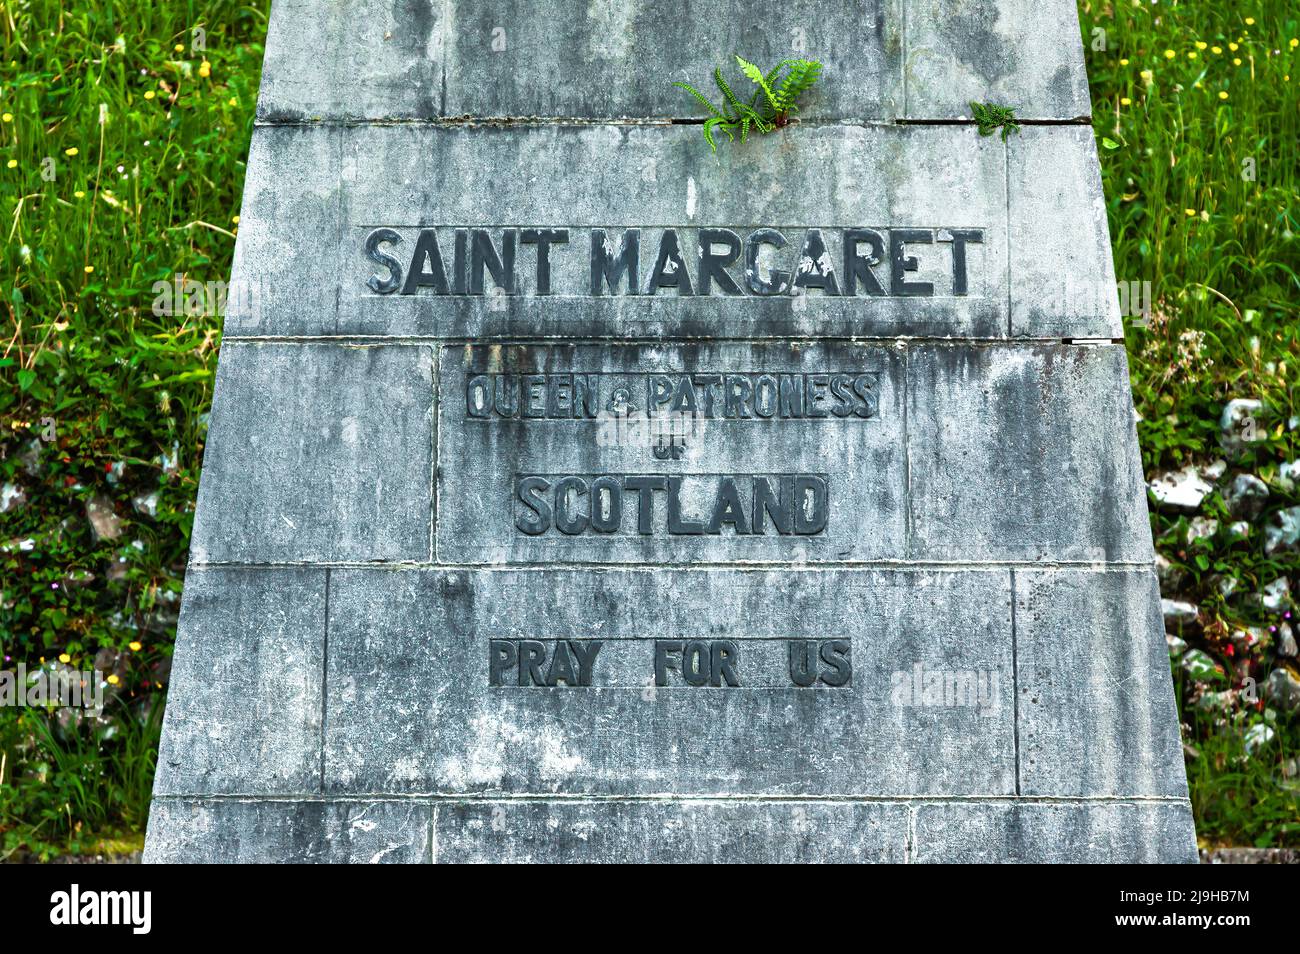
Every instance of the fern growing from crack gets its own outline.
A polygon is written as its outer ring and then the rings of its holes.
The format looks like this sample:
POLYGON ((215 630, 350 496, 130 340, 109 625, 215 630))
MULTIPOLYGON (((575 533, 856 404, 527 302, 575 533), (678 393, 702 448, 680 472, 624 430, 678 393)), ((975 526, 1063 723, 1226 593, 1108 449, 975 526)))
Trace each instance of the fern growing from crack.
POLYGON ((709 114, 703 123, 703 135, 712 150, 717 151, 715 133, 721 130, 733 143, 738 134, 742 143, 747 140, 751 130, 766 134, 789 124, 793 113, 799 110, 798 101, 820 78, 822 64, 812 60, 783 60, 766 73, 736 54, 735 60, 756 89, 747 102, 741 100, 727 82, 720 68, 714 70, 714 80, 722 98, 717 105, 692 85, 681 81, 673 83, 692 96, 709 114))

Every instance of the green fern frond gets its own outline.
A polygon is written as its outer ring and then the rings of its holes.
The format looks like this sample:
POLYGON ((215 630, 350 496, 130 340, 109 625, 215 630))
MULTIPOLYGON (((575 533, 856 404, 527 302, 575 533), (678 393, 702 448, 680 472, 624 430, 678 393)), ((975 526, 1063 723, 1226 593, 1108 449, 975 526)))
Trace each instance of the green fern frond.
POLYGON ((776 95, 778 111, 792 111, 798 108, 796 104, 797 99, 817 82, 823 65, 818 62, 810 60, 788 60, 789 71, 781 82, 776 95))
POLYGON ((714 128, 719 128, 728 136, 728 140, 734 142, 734 135, 731 129, 733 123, 720 117, 713 117, 705 121, 703 130, 704 137, 711 147, 712 151, 716 153, 716 143, 713 136, 713 132, 714 128))
POLYGON ((734 143, 737 131, 743 144, 753 130, 765 135, 788 124, 790 114, 798 109, 797 99, 819 80, 822 68, 820 62, 809 60, 783 60, 766 73, 739 55, 735 55, 736 62, 756 89, 746 102, 742 101, 731 87, 720 68, 714 70, 715 83, 723 99, 717 105, 689 83, 673 82, 690 95, 709 113, 703 124, 703 134, 712 151, 717 152, 717 133, 720 129, 734 143))
POLYGON ((682 88, 691 95, 713 116, 722 117, 722 113, 701 93, 691 85, 683 82, 674 82, 673 85, 682 88))
POLYGON ((736 54, 735 57, 745 75, 764 93, 769 104, 773 109, 777 108, 775 96, 762 71, 755 65, 736 54))
POLYGON ((733 113, 738 114, 742 105, 723 76, 720 68, 715 68, 714 74, 715 82, 724 97, 724 102, 731 107, 733 113))

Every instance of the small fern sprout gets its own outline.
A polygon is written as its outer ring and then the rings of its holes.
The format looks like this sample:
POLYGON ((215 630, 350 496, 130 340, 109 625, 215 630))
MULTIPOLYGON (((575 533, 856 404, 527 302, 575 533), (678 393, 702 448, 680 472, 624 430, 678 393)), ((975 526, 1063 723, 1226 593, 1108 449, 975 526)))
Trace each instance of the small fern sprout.
POLYGON ((721 95, 721 102, 716 105, 692 85, 682 82, 673 83, 693 97, 709 114, 703 124, 703 137, 715 153, 717 148, 715 134, 719 129, 733 143, 738 132, 741 143, 746 142, 752 129, 764 135, 788 125, 798 108, 798 99, 820 79, 822 64, 811 60, 783 60, 767 73, 737 54, 735 58, 744 75, 757 87, 748 102, 741 100, 728 83, 720 68, 714 70, 714 81, 721 95))

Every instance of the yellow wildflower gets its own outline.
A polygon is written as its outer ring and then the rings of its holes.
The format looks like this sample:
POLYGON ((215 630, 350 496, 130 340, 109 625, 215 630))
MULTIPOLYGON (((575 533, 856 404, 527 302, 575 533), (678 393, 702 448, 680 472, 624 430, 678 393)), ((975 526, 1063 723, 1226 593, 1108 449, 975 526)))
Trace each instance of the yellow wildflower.
POLYGON ((137 652, 142 649, 142 644, 138 641, 131 641, 128 645, 132 651, 137 652))
POLYGON ((1141 78, 1146 84, 1150 85, 1153 81, 1154 73, 1150 70, 1142 70, 1140 74, 1141 78))
POLYGON ((1128 97, 1122 97, 1119 103, 1123 106, 1127 106, 1131 105, 1131 99, 1128 97))
POLYGON ((1255 19, 1252 17, 1247 17, 1244 21, 1246 25, 1250 26, 1255 24, 1255 19))
POLYGON ((1196 41, 1195 45, 1198 50, 1204 50, 1207 48, 1207 44, 1202 41, 1196 41))
POLYGON ((203 59, 199 69, 199 73, 200 77, 206 78, 210 76, 211 66, 209 62, 203 59))
POLYGON ((1236 52, 1239 48, 1239 44, 1235 42, 1230 42, 1228 45, 1229 50, 1236 52))
POLYGON ((71 657, 68 653, 63 653, 58 656, 60 663, 66 664, 71 661, 71 657))
POLYGON ((174 46, 174 52, 179 54, 184 52, 184 45, 179 43, 174 46))
POLYGON ((1196 214, 1196 210, 1191 208, 1186 208, 1185 212, 1188 217, 1194 217, 1196 214))
POLYGON ((13 121, 13 113, 6 112, 0 118, 3 122, 8 123, 13 121))
POLYGON ((7 168, 15 168, 19 165, 16 159, 10 159, 6 164, 7 168))
POLYGON ((1125 66, 1129 65, 1129 59, 1125 58, 1121 58, 1119 62, 1121 66, 1125 66))
POLYGON ((1188 51, 1187 56, 1188 58, 1193 60, 1197 58, 1198 54, 1194 51, 1188 51))
POLYGON ((1221 55, 1223 51, 1222 47, 1216 45, 1216 46, 1212 47, 1212 52, 1216 55, 1221 55))
POLYGON ((231 222, 236 225, 240 223, 240 216, 237 214, 231 217, 231 222))
POLYGON ((76 146, 65 149, 65 155, 71 157, 75 156, 79 153, 79 149, 76 146))
POLYGON ((115 674, 110 674, 107 678, 107 682, 111 685, 117 686, 120 681, 119 677, 115 674))
POLYGON ((1226 100, 1229 98, 1229 94, 1225 91, 1220 91, 1218 94, 1218 98, 1221 100, 1226 100))
POLYGON ((94 269, 94 265, 87 265, 84 267, 84 271, 87 275, 93 273, 94 269))
POLYGON ((85 192, 81 190, 74 191, 74 198, 80 199, 85 197, 85 192))
POLYGON ((1171 49, 1165 49, 1164 55, 1166 59, 1172 59, 1176 57, 1176 52, 1171 49))
POLYGON ((1243 65, 1242 64, 1242 60, 1239 58, 1234 58, 1233 60, 1233 64, 1237 66, 1243 65))
POLYGON ((155 98, 155 91, 149 90, 144 93, 144 100, 151 100, 155 98))

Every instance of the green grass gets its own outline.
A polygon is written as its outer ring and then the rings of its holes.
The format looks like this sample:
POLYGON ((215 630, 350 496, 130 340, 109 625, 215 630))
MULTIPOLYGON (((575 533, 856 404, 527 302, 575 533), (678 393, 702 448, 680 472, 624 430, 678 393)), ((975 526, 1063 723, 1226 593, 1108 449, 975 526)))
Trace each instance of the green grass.
POLYGON ((1300 787, 1282 771, 1300 749, 1298 720, 1238 697, 1228 713, 1209 715, 1195 705, 1205 692, 1226 690, 1248 676, 1262 685, 1272 667, 1287 664, 1267 645, 1242 654, 1229 638, 1236 627, 1281 623, 1251 600, 1263 585, 1285 574, 1300 593, 1300 554, 1264 552, 1262 529, 1279 509, 1300 503, 1296 493, 1277 484, 1278 465, 1300 456, 1295 427, 1300 356, 1300 48, 1300 8, 1273 0, 1244 4, 1079 3, 1118 279, 1152 282, 1150 326, 1128 328, 1127 340, 1146 476, 1190 462, 1205 464, 1225 454, 1218 443, 1220 410, 1230 398, 1258 398, 1266 407, 1258 428, 1264 437, 1228 470, 1254 473, 1270 484, 1270 503, 1245 541, 1226 532, 1230 519, 1218 494, 1207 500, 1203 515, 1220 518, 1219 533, 1188 545, 1186 518, 1153 512, 1152 525, 1158 549, 1186 578, 1179 591, 1163 595, 1197 601, 1203 618, 1187 639, 1235 677, 1197 683, 1177 671, 1185 740, 1201 755, 1187 765, 1199 836, 1208 844, 1300 845, 1300 787), (1248 758, 1243 749, 1244 734, 1269 719, 1276 738, 1248 758), (1218 581, 1237 581, 1236 592, 1224 599, 1218 581), (1098 29, 1105 31, 1105 50, 1095 48, 1098 29))
MULTIPOLYGON (((5 233, 0 348, 0 483, 22 484, 30 500, 0 519, 0 646, 5 664, 94 667, 114 676, 108 724, 66 727, 39 711, 0 709, 0 855, 95 850, 107 835, 137 840, 145 817, 202 449, 221 323, 215 315, 154 316, 152 284, 181 274, 203 283, 227 280, 261 61, 267 2, 57 4, 0 2, 0 207, 5 233), (86 503, 99 493, 114 501, 122 533, 96 541, 85 519, 86 503), (157 493, 157 513, 139 512, 131 500, 157 493), (195 26, 206 30, 206 50, 193 49, 195 26)), ((1154 309, 1148 328, 1129 328, 1128 341, 1145 467, 1152 472, 1218 456, 1218 415, 1229 397, 1258 397, 1266 403, 1264 434, 1240 465, 1275 484, 1262 524, 1300 499, 1275 485, 1278 465, 1297 457, 1297 366, 1300 362, 1300 248, 1296 241, 1300 171, 1300 57, 1289 42, 1300 35, 1295 4, 1273 0, 1243 5, 1080 3, 1118 278, 1152 283, 1154 309), (1106 49, 1093 49, 1096 28, 1105 29, 1106 49)), ((1209 843, 1300 845, 1296 789, 1281 770, 1300 750, 1296 721, 1273 713, 1274 740, 1247 758, 1241 740, 1270 712, 1241 702, 1213 716, 1195 707, 1206 690, 1226 688, 1228 678, 1199 685, 1180 671, 1177 684, 1187 740, 1199 754, 1187 764, 1199 831, 1209 843)), ((1186 573, 1183 595, 1202 605, 1205 623, 1188 637, 1229 671, 1244 658, 1229 654, 1227 634, 1237 625, 1274 623, 1248 596, 1282 573, 1300 590, 1300 556, 1264 554, 1259 533, 1243 541, 1222 535, 1188 546, 1184 522, 1156 513, 1152 524, 1161 552, 1186 573), (1240 580, 1237 595, 1219 597, 1215 577, 1240 580)), ((1270 649, 1255 649, 1242 667, 1259 678, 1277 663, 1270 649)))
POLYGON ((268 3, 141 3, 0 3, 4 51, 0 72, 0 199, 5 234, 0 344, 0 482, 24 486, 29 503, 0 519, 0 645, 7 669, 20 662, 111 672, 115 739, 103 739, 103 729, 41 734, 44 718, 0 709, 0 735, 7 758, 0 784, 0 821, 7 852, 23 841, 41 851, 84 848, 89 831, 143 825, 153 764, 153 745, 122 746, 134 725, 148 726, 166 683, 220 332, 217 315, 154 316, 152 285, 180 274, 201 282, 227 280, 257 92, 268 3), (97 493, 109 496, 121 521, 120 536, 96 542, 85 519, 86 502, 97 493), (157 494, 156 514, 138 512, 131 500, 157 494), (24 455, 35 450, 35 475, 26 473, 24 455), (195 26, 205 30, 203 50, 196 49, 195 26))

